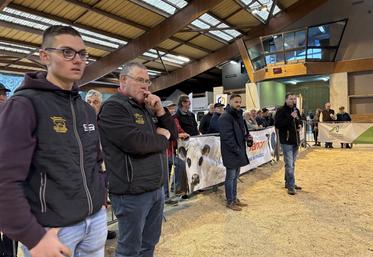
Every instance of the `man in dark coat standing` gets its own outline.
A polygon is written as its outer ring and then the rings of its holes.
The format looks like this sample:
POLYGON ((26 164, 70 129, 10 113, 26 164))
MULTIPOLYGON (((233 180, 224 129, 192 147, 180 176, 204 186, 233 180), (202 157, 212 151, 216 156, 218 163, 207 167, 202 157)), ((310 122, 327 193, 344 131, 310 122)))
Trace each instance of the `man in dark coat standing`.
POLYGON ((280 142, 284 157, 285 167, 285 186, 288 190, 288 195, 295 195, 297 190, 303 189, 295 184, 295 177, 294 173, 295 169, 295 162, 297 157, 299 145, 300 143, 299 130, 301 127, 300 113, 295 104, 295 95, 291 94, 287 94, 285 100, 285 104, 276 112, 275 121, 275 126, 277 130, 278 128, 280 142))
MULTIPOLYGON (((323 122, 332 122, 336 120, 335 113, 335 112, 332 108, 331 110, 331 105, 329 102, 325 104, 325 110, 322 111, 322 114, 320 120, 323 122)), ((325 142, 325 148, 333 148, 333 143, 331 142, 325 142)))
POLYGON ((237 180, 239 176, 241 167, 250 163, 246 153, 246 139, 247 131, 244 122, 241 107, 242 100, 240 95, 234 94, 230 98, 229 104, 226 108, 224 113, 219 117, 219 125, 221 145, 221 151, 223 162, 223 164, 226 168, 225 190, 227 202, 227 207, 235 211, 242 211, 241 207, 248 206, 237 198, 237 180))

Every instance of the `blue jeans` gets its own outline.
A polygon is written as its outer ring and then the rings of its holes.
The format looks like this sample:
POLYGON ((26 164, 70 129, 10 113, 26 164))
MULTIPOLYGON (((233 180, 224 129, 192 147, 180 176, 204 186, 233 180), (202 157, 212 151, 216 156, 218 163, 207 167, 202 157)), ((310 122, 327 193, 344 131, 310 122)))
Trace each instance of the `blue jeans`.
POLYGON ((233 169, 229 168, 226 168, 225 188, 225 192, 228 205, 229 204, 236 201, 237 197, 237 180, 239 176, 240 172, 240 168, 233 169))
MULTIPOLYGON (((107 234, 107 220, 106 209, 102 208, 101 210, 94 214, 88 217, 83 221, 74 225, 61 228, 58 233, 58 237, 62 244, 63 244, 69 248, 73 254, 72 257, 104 257, 105 253, 105 245, 107 234)), ((31 257, 31 256, 28 250, 25 246, 22 246, 24 253, 24 257, 31 257)))
POLYGON ((154 191, 144 193, 137 195, 115 195, 111 194, 110 196, 114 213, 118 220, 119 235, 118 236, 118 242, 115 257, 153 257, 155 247, 159 240, 161 234, 162 220, 163 216, 164 198, 163 188, 160 188, 154 191))
POLYGON ((285 186, 290 189, 294 189, 295 185, 295 177, 294 173, 295 169, 295 163, 298 151, 298 147, 297 145, 293 145, 281 144, 282 149, 283 151, 285 166, 285 186))

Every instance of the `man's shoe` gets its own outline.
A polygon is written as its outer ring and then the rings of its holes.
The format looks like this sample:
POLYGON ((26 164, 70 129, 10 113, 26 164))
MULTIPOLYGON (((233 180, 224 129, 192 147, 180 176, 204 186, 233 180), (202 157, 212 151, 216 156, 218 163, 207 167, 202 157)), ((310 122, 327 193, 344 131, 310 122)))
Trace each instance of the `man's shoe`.
POLYGON ((167 199, 165 202, 165 204, 170 205, 174 205, 174 206, 178 204, 178 201, 173 200, 171 199, 167 199))
POLYGON ((116 238, 116 232, 111 230, 108 230, 107 236, 107 240, 110 240, 116 238))
POLYGON ((288 189, 288 194, 291 195, 295 195, 296 193, 295 189, 288 189))
POLYGON ((245 207, 249 205, 247 204, 242 202, 238 199, 236 199, 234 203, 236 206, 241 207, 245 207))
POLYGON ((302 190, 302 187, 296 185, 295 184, 294 189, 298 190, 302 190))
POLYGON ((234 211, 241 211, 242 209, 233 202, 228 204, 227 203, 226 207, 234 211))

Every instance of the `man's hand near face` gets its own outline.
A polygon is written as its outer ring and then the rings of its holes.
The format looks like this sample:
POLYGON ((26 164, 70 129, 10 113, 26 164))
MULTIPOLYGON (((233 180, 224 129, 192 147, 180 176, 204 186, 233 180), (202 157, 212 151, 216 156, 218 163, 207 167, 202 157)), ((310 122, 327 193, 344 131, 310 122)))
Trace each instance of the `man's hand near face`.
POLYGON ((161 101, 159 97, 153 94, 152 95, 149 91, 145 91, 147 92, 144 92, 145 96, 145 103, 146 107, 153 111, 157 117, 163 116, 165 113, 165 111, 163 107, 162 106, 161 101))

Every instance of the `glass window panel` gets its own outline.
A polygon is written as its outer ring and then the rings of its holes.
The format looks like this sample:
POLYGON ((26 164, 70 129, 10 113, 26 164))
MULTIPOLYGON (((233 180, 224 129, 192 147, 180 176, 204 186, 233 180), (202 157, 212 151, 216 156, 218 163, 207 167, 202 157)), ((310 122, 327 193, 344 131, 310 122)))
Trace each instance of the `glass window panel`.
POLYGON ((210 15, 206 13, 202 15, 199 19, 213 26, 215 26, 220 23, 220 21, 210 15))
POLYGON ((345 26, 345 21, 341 21, 341 22, 312 27, 309 28, 308 33, 308 45, 311 46, 337 46, 339 42, 343 32, 343 30, 345 26))
POLYGON ((181 9, 181 8, 185 7, 188 3, 186 1, 182 0, 168 0, 168 2, 172 3, 177 6, 177 7, 181 9))
POLYGON ((265 56, 265 58, 267 65, 270 64, 283 63, 284 61, 284 54, 282 53, 279 53, 275 54, 270 54, 265 56))
POLYGON ((285 50, 290 49, 302 47, 305 47, 306 43, 306 30, 302 30, 302 31, 289 32, 284 34, 284 46, 285 50))
POLYGON ((266 65, 264 57, 265 56, 261 56, 261 57, 257 59, 254 61, 252 61, 253 67, 256 71, 257 70, 264 68, 266 65))
POLYGON ((285 52, 285 59, 286 63, 297 62, 295 61, 304 60, 306 59, 306 49, 301 49, 303 50, 298 50, 285 52))
POLYGON ((253 60, 257 58, 259 56, 263 54, 263 51, 262 46, 260 42, 259 42, 252 47, 248 48, 248 53, 251 60, 253 60))
POLYGON ((335 56, 336 52, 336 49, 332 49, 314 48, 308 48, 307 51, 307 61, 326 61, 330 62, 334 61, 335 56))
POLYGON ((233 37, 221 31, 212 31, 208 32, 218 37, 227 41, 229 41, 233 39, 233 37))
POLYGON ((274 35, 272 36, 267 37, 263 39, 262 38, 263 42, 264 52, 267 53, 269 53, 283 50, 283 44, 282 35, 274 35))
POLYGON ((142 1, 159 9, 170 14, 174 14, 176 10, 176 8, 165 2, 160 0, 142 0, 142 1))
POLYGON ((204 29, 210 28, 210 25, 207 24, 198 19, 197 19, 195 20, 191 23, 191 24, 199 28, 204 29))

